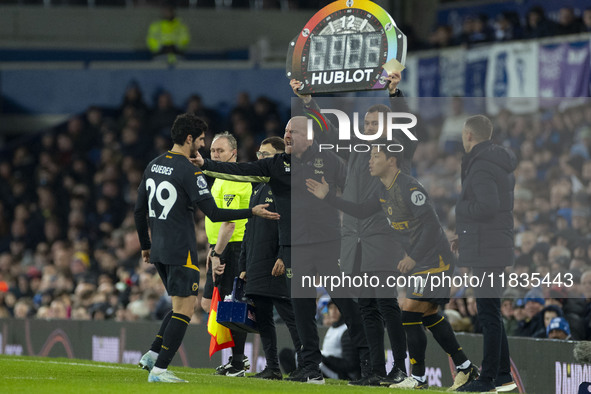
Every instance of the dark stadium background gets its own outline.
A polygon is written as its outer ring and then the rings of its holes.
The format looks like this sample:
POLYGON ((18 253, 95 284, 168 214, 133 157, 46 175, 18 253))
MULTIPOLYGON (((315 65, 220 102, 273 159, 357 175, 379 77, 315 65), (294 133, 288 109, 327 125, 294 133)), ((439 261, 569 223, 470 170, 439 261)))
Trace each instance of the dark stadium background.
MULTIPOLYGON (((169 128, 176 114, 190 110, 209 120, 208 147, 213 133, 229 129, 239 140, 239 161, 254 160, 257 146, 266 136, 283 134, 293 96, 284 72, 287 43, 325 2, 285 0, 179 0, 177 14, 188 25, 191 35, 186 60, 172 66, 152 60, 144 42, 147 28, 158 15, 158 2, 147 0, 0 0, 0 319, 67 320, 158 321, 171 305, 153 268, 140 263, 139 245, 131 213, 143 167, 152 157, 170 147, 169 128)), ((409 97, 510 96, 518 84, 510 75, 490 81, 498 65, 489 53, 511 56, 515 45, 523 45, 536 68, 524 71, 524 95, 549 97, 557 100, 531 100, 526 109, 507 108, 494 113, 495 141, 513 149, 520 160, 515 198, 517 272, 572 272, 576 286, 567 294, 563 288, 548 286, 537 293, 523 287, 507 294, 506 323, 509 335, 545 337, 545 330, 536 330, 523 319, 528 313, 539 317, 540 310, 552 302, 569 321, 573 340, 591 340, 591 273, 583 275, 591 269, 591 104, 587 99, 569 100, 565 97, 589 97, 591 10, 585 0, 497 1, 390 0, 377 2, 389 11, 409 39, 409 58, 401 87, 409 97), (536 29, 528 24, 531 12, 545 15, 536 29), (526 301, 540 297, 546 304, 523 309, 526 301), (453 72, 459 61, 465 67, 460 75, 453 72)), ((433 114, 415 157, 414 174, 428 187, 443 223, 452 232, 454 223, 453 209, 462 151, 441 131, 455 116, 445 108, 433 114)), ((456 331, 479 332, 470 294, 460 291, 446 309, 456 331)), ((191 323, 203 324, 207 317, 197 308, 191 323)), ((204 254, 206 243, 204 232, 199 230, 199 244, 204 254)), ((202 216, 196 226, 202 231, 202 216)))

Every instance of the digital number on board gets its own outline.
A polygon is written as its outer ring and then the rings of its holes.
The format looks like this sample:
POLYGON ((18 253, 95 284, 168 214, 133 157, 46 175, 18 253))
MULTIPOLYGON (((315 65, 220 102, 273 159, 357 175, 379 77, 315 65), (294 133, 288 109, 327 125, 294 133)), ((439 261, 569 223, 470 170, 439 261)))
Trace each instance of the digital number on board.
POLYGON ((390 59, 396 59, 404 65, 406 54, 406 36, 399 30, 391 16, 383 8, 368 0, 340 0, 332 3, 322 9, 311 18, 298 35, 290 42, 287 59, 286 74, 289 79, 295 78, 303 83, 301 94, 314 93, 385 89, 387 72, 381 67, 390 59))

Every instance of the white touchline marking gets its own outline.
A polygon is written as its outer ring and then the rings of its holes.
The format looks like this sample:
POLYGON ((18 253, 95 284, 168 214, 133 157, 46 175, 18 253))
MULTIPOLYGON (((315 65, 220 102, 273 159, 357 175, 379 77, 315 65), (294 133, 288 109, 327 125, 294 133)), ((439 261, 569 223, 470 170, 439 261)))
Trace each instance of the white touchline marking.
POLYGON ((111 366, 96 364, 75 363, 75 362, 72 363, 56 361, 42 360, 37 360, 17 359, 6 359, 10 361, 28 362, 32 362, 43 363, 63 365, 81 366, 90 367, 102 368, 117 369, 130 369, 128 368, 117 366, 111 366))
MULTIPOLYGON (((45 363, 62 365, 77 366, 89 367, 102 368, 113 369, 134 370, 133 364, 129 364, 130 367, 114 366, 96 364, 78 363, 73 362, 71 363, 67 362, 44 360, 15 359, 9 358, 4 359, 0 359, 0 363, 4 360, 13 361, 26 362, 30 362, 45 363)), ((206 373, 188 372, 182 371, 178 373, 184 374, 195 375, 205 375, 210 376, 206 373)))
POLYGON ((26 377, 18 376, 15 376, 11 377, 4 377, 1 379, 5 379, 22 380, 56 380, 56 378, 54 377, 26 377))

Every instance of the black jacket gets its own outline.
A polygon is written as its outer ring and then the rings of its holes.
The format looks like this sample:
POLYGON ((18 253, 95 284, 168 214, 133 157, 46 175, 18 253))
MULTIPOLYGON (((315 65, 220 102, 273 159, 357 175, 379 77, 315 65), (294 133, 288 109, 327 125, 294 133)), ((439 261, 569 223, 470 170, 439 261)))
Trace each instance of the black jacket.
POLYGON ((336 208, 322 202, 307 190, 306 179, 311 178, 321 183, 323 176, 330 186, 330 190, 336 191, 336 187, 343 188, 347 174, 346 165, 335 153, 325 151, 319 152, 318 144, 314 143, 299 157, 292 155, 292 213, 293 217, 292 224, 292 245, 307 245, 322 242, 340 240, 340 222, 339 213, 336 208))
POLYGON ((204 164, 202 168, 207 175, 217 178, 245 182, 268 182, 269 185, 275 197, 276 208, 281 217, 279 221, 279 245, 283 246, 287 246, 291 245, 291 155, 282 153, 277 154, 273 157, 252 162, 236 163, 231 163, 221 162, 205 159, 204 164))
MULTIPOLYGON (((277 222, 254 216, 247 223, 242 244, 239 264, 241 272, 246 271, 246 280, 245 291, 247 295, 257 295, 280 298, 288 298, 288 288, 284 277, 275 277, 270 274, 276 261, 279 249, 279 230, 277 222)), ((270 187, 267 183, 260 183, 254 188, 251 198, 249 208, 259 204, 269 204, 267 210, 275 212, 276 208, 273 194, 270 187)))
POLYGON ((276 208, 281 217, 279 221, 279 241, 281 246, 300 245, 329 241, 339 239, 339 224, 338 211, 334 208, 329 208, 306 190, 305 179, 310 178, 320 181, 323 175, 333 191, 338 185, 342 187, 346 176, 346 169, 344 163, 334 154, 330 152, 319 152, 318 146, 314 144, 299 158, 283 153, 270 158, 246 163, 223 163, 206 159, 202 167, 208 176, 236 181, 255 182, 268 182, 275 197, 276 208), (291 234, 292 224, 292 214, 299 219, 293 223, 294 235, 291 234), (292 191, 292 175, 294 179, 292 191), (292 195, 296 197, 292 201, 292 195))
POLYGON ((538 312, 532 319, 528 319, 518 322, 518 326, 515 332, 515 336, 529 337, 536 338, 546 338, 546 331, 544 325, 544 321, 543 312, 538 312))
MULTIPOLYGON (((403 248, 396 240, 383 212, 378 212, 369 218, 361 219, 345 214, 342 221, 341 238, 340 264, 342 271, 349 274, 354 272, 357 247, 360 243, 362 254, 360 272, 385 271, 395 271, 395 265, 403 256, 403 248)), ((345 150, 339 150, 337 154, 347 161, 347 177, 342 198, 355 203, 361 203, 374 197, 383 187, 378 178, 370 176, 369 167, 370 152, 349 152, 345 150)), ((395 130, 393 135, 404 147, 403 154, 402 173, 410 174, 411 162, 417 143, 408 139, 400 130, 395 130)), ((315 133, 315 137, 319 143, 338 144, 338 128, 327 119, 328 129, 326 133, 315 133)), ((397 112, 411 112, 403 98, 392 99, 391 108, 397 112)), ((321 110, 313 99, 307 106, 319 112, 321 110)), ((369 142, 354 138, 348 142, 352 144, 369 142)))
POLYGON ((513 152, 503 147, 494 144, 490 141, 485 141, 474 146, 471 152, 465 155, 462 161, 462 190, 456 206, 456 229, 459 239, 459 256, 458 265, 470 267, 502 267, 512 265, 514 260, 513 208, 515 179, 513 172, 517 165, 517 160, 513 152))

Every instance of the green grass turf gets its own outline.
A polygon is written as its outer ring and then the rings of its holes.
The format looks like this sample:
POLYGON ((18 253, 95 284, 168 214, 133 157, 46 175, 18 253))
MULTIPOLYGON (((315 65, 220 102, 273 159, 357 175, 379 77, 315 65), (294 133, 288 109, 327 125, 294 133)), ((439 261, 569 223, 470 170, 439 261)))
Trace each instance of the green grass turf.
MULTIPOLYGON (((174 384, 173 388, 168 384, 147 382, 148 372, 133 365, 101 363, 76 359, 11 356, 0 355, 0 393, 48 393, 73 394, 92 393, 163 393, 170 394, 172 389, 175 394, 182 393, 232 394, 237 393, 298 393, 302 392, 319 393, 360 393, 375 392, 403 394, 416 393, 412 390, 393 389, 377 387, 356 387, 348 386, 346 381, 327 379, 326 385, 316 385, 283 381, 267 381, 255 379, 214 376, 212 369, 199 369, 176 367, 170 367, 179 377, 190 381, 185 384, 174 384)), ((442 392, 437 390, 424 390, 419 392, 442 392)))

